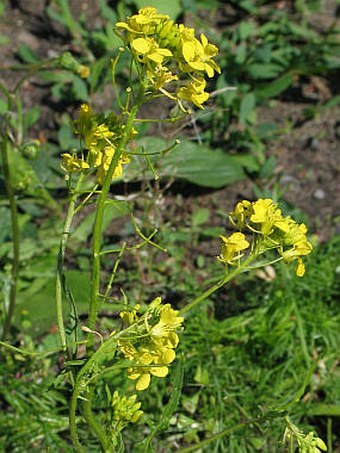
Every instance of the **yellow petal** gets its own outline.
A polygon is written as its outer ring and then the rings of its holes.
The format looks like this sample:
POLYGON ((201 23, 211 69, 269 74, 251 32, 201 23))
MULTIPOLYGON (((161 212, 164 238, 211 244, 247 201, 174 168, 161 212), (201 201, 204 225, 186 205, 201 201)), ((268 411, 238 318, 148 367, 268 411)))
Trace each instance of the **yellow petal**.
POLYGON ((298 260, 298 265, 296 269, 296 275, 299 277, 303 277, 303 276, 305 273, 305 267, 301 259, 298 260))
POLYGON ((136 52, 141 54, 143 55, 149 52, 151 45, 146 39, 142 38, 138 38, 134 40, 133 40, 131 44, 131 46, 136 52))
POLYGON ((161 377, 166 377, 168 373, 168 367, 164 366, 162 367, 152 367, 150 370, 150 371, 154 376, 161 377))
POLYGON ((195 56, 196 48, 193 42, 188 41, 183 43, 182 50, 183 56, 186 61, 189 62, 193 60, 195 56))
POLYGON ((145 373, 141 375, 136 384, 136 390, 138 391, 142 391, 148 388, 151 379, 150 374, 146 373, 145 373))

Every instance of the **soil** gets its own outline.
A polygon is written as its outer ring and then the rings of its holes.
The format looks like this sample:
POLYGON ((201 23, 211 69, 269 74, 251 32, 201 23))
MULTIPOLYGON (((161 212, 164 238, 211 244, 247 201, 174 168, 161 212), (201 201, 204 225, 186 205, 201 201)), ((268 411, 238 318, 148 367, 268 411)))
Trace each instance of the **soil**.
MULTIPOLYGON (((286 96, 278 101, 271 102, 270 107, 262 108, 257 115, 261 122, 269 120, 278 124, 284 131, 279 139, 268 144, 266 156, 276 156, 277 162, 274 177, 256 182, 263 190, 273 188, 278 182, 283 199, 309 216, 309 225, 318 235, 321 241, 326 241, 332 234, 339 232, 340 204, 340 183, 339 176, 340 162, 338 148, 340 136, 340 107, 323 109, 311 119, 306 119, 304 112, 309 106, 324 102, 334 96, 338 87, 335 81, 318 77, 309 80, 300 82, 296 88, 299 92, 299 96, 286 96)), ((0 82, 10 90, 14 88, 22 75, 12 68, 18 64, 17 50, 22 43, 30 47, 42 58, 51 58, 67 50, 78 51, 72 47, 66 30, 60 25, 52 21, 46 13, 46 8, 51 2, 47 0, 13 0, 6 3, 5 12, 0 19, 0 34, 8 37, 9 41, 0 47, 2 58, 0 69, 0 82)), ((60 120, 61 112, 51 100, 48 85, 43 84, 34 76, 22 85, 22 98, 24 111, 35 105, 40 105, 42 112, 39 122, 32 132, 42 140, 54 139, 60 120)), ((182 208, 190 212, 191 206, 217 206, 227 211, 233 207, 235 201, 245 198, 255 198, 253 191, 253 181, 246 180, 217 191, 203 190, 187 185, 180 188, 187 201, 182 208)), ((72 14, 77 18, 83 11, 91 18, 90 29, 101 26, 101 19, 98 13, 98 3, 94 0, 70 0, 72 14)), ((333 21, 336 15, 337 2, 329 0, 324 3, 322 12, 309 18, 310 22, 324 31, 333 21)), ((98 107, 105 108, 113 97, 109 91, 95 95, 93 101, 98 107)), ((161 128, 155 132, 164 135, 170 132, 161 128)), ((285 7, 286 1, 277 2, 277 7, 285 7)), ((176 197, 176 189, 170 196, 176 197)), ((230 15, 230 10, 224 12, 230 15)), ((67 112, 72 112, 68 106, 67 112)))

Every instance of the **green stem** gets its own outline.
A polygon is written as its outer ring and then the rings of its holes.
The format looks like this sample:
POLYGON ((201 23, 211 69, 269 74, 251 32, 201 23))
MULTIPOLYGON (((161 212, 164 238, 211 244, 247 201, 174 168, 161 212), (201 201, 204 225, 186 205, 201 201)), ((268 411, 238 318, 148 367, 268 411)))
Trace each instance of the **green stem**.
MULTIPOLYGON (((89 385, 91 372, 95 367, 95 365, 103 362, 108 353, 112 359, 115 353, 115 346, 117 343, 118 338, 128 331, 133 329, 134 325, 130 328, 126 329, 111 337, 97 349, 97 350, 79 371, 76 379, 70 404, 69 419, 70 432, 73 444, 78 453, 83 453, 84 451, 80 443, 79 438, 77 433, 76 420, 77 401, 81 394, 85 392, 87 386, 89 385), (85 379, 88 375, 89 379, 85 379)), ((84 408, 85 412, 84 414, 87 422, 93 428, 94 433, 98 435, 98 433, 94 426, 92 412, 90 416, 88 411, 91 411, 91 405, 86 407, 86 403, 84 408)), ((101 443, 109 447, 110 445, 109 441, 100 440, 101 443)))
POLYGON ((80 176, 76 184, 76 186, 71 196, 61 236, 58 256, 57 261, 57 266, 56 281, 55 292, 56 306, 58 330, 62 349, 65 351, 67 347, 66 335, 65 331, 63 315, 63 271, 66 247, 71 230, 71 227, 75 212, 76 202, 79 194, 78 190, 81 184, 82 176, 80 176))
POLYGON ((16 302, 17 283, 19 271, 19 234, 18 215, 16 198, 12 184, 11 179, 8 157, 8 146, 9 146, 7 133, 5 130, 1 143, 0 143, 3 167, 4 180, 7 194, 9 201, 11 217, 12 240, 13 258, 10 276, 11 278, 10 297, 8 309, 5 320, 2 338, 6 339, 10 331, 13 316, 16 302))
POLYGON ((250 263, 257 257, 251 254, 240 266, 236 267, 233 271, 229 273, 214 285, 202 293, 187 305, 183 307, 180 311, 181 315, 187 312, 192 309, 197 305, 208 298, 212 294, 221 288, 227 283, 231 280, 237 275, 245 271, 250 263))
POLYGON ((69 421, 71 439, 73 444, 75 448, 78 453, 83 453, 84 451, 79 441, 78 434, 77 436, 76 420, 76 416, 77 400, 80 394, 80 391, 79 386, 76 385, 73 392, 72 397, 70 404, 69 421))
MULTIPOLYGON (((117 147, 104 181, 101 192, 98 199, 96 210, 95 221, 93 233, 93 244, 92 248, 93 254, 92 283, 92 289, 89 310, 89 321, 88 325, 91 330, 94 330, 96 321, 99 310, 99 303, 98 298, 100 286, 100 251, 102 239, 102 231, 105 206, 112 179, 112 176, 117 165, 120 157, 129 139, 138 110, 142 102, 144 91, 142 87, 137 100, 128 116, 124 129, 124 133, 117 147)), ((89 333, 88 336, 88 344, 89 350, 93 349, 94 339, 93 334, 89 333)))
POLYGON ((104 429, 102 427, 96 420, 93 414, 92 409, 92 403, 94 388, 90 387, 85 401, 83 402, 84 416, 88 425, 92 431, 97 437, 100 442, 103 452, 111 452, 110 443, 111 443, 106 434, 104 429))

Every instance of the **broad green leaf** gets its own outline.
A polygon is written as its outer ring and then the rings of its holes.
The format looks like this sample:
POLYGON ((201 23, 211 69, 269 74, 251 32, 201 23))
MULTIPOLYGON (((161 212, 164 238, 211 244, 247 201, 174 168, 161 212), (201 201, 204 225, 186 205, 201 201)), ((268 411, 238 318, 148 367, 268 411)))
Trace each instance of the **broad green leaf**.
POLYGON ((49 206, 59 212, 59 206, 44 187, 40 179, 30 163, 21 154, 17 148, 12 147, 8 155, 9 157, 9 166, 12 177, 12 183, 15 190, 29 196, 33 196, 41 199, 48 203, 49 206))
MULTIPOLYGON (((172 144, 156 137, 145 137, 138 142, 139 146, 143 146, 146 152, 151 154, 149 157, 156 170, 156 173, 161 177, 173 177, 179 179, 183 179, 191 183, 204 187, 219 188, 245 178, 245 174, 242 167, 237 160, 220 149, 213 150, 205 145, 184 140, 174 149, 162 155, 153 155, 152 153, 160 153, 172 144)), ((134 160, 128 167, 127 180, 137 180, 141 177, 140 162, 134 160)), ((143 176, 152 179, 153 173, 149 169, 143 176)))
POLYGON ((192 226, 195 227, 202 225, 208 221, 210 214, 210 210, 207 208, 200 208, 193 212, 191 222, 192 222, 192 226))
POLYGON ((255 23, 250 21, 242 21, 238 27, 237 32, 240 41, 245 41, 255 33, 256 27, 255 23))
POLYGON ((79 138, 76 138, 74 133, 73 132, 71 127, 70 124, 64 123, 60 128, 58 132, 58 138, 61 149, 61 150, 70 152, 69 151, 74 148, 77 149, 79 148, 79 138))
POLYGON ((292 85, 294 80, 293 75, 290 71, 282 76, 278 79, 272 82, 261 88, 256 89, 255 92, 256 97, 263 99, 275 97, 284 91, 292 85))
MULTIPOLYGON (((69 242, 69 246, 72 246, 73 243, 75 247, 79 243, 84 242, 91 233, 93 228, 95 217, 95 213, 94 211, 86 215, 83 219, 72 234, 71 234, 69 242)), ((111 203, 106 205, 105 208, 103 222, 103 232, 107 228, 113 219, 122 216, 126 215, 128 212, 128 206, 127 202, 121 201, 114 201, 111 203)))
MULTIPOLYGON (((22 318, 21 312, 24 310, 28 312, 28 317, 32 324, 32 326, 29 332, 33 337, 46 333, 57 324, 55 301, 55 276, 49 278, 39 279, 39 284, 35 286, 36 291, 33 293, 29 290, 19 292, 17 298, 17 304, 15 309, 14 324, 19 330, 22 318)), ((66 282, 67 288, 75 302, 78 313, 83 313, 87 311, 88 307, 90 291, 90 280, 89 275, 85 272, 74 270, 65 271, 66 282)), ((64 304, 64 311, 65 323, 68 324, 68 316, 71 311, 71 304, 68 299, 64 304)), ((52 268, 55 272, 55 267, 52 268)))
POLYGON ((96 60, 91 66, 91 74, 90 83, 91 91, 94 92, 98 91, 101 86, 109 79, 110 75, 110 58, 107 56, 105 56, 96 60))
POLYGON ((6 101, 0 98, 0 114, 4 114, 8 110, 8 106, 6 101))
POLYGON ((248 68, 248 71, 250 76, 255 79, 270 79, 276 77, 282 70, 282 69, 281 65, 275 64, 253 63, 255 64, 251 64, 248 68))

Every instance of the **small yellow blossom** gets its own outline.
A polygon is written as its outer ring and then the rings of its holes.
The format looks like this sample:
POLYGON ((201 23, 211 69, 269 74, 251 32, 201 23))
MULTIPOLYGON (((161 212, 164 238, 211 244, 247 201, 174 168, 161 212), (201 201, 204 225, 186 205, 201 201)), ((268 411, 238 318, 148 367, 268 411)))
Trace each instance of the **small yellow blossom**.
POLYGON ((88 66, 80 65, 78 69, 77 68, 77 73, 79 74, 81 78, 85 78, 85 79, 89 77, 90 75, 90 68, 88 66))
POLYGON ((183 57, 186 62, 190 68, 199 71, 205 71, 209 77, 213 77, 215 71, 219 73, 222 72, 218 66, 212 58, 216 55, 218 51, 217 47, 209 43, 208 40, 204 34, 200 35, 201 42, 195 38, 191 38, 184 41, 182 45, 182 51, 183 57))
POLYGON ((81 135, 84 136, 91 132, 93 124, 92 120, 93 118, 93 113, 92 109, 88 104, 84 103, 80 106, 80 108, 79 119, 75 120, 74 125, 75 123, 75 132, 81 135))
POLYGON ((128 369, 128 377, 133 380, 136 380, 136 390, 139 391, 145 390, 149 386, 151 379, 151 375, 158 377, 166 377, 169 371, 168 366, 175 358, 176 354, 171 348, 159 348, 154 350, 149 350, 145 347, 135 358, 135 366, 128 369), (152 366, 153 364, 157 366, 152 366))
POLYGON ((147 38, 137 38, 132 41, 131 44, 132 49, 134 50, 138 57, 138 60, 142 63, 146 63, 150 61, 154 61, 157 65, 161 65, 165 57, 171 57, 173 53, 169 50, 164 48, 160 48, 158 44, 155 39, 146 37, 147 38))
POLYGON ((299 277, 303 277, 303 276, 305 273, 305 267, 304 263, 303 263, 301 258, 299 256, 298 260, 298 264, 296 270, 296 275, 299 277))
MULTIPOLYGON (((176 354, 174 350, 177 346, 179 341, 176 331, 183 323, 184 318, 178 316, 178 311, 173 309, 170 304, 162 305, 161 297, 156 297, 150 304, 144 315, 145 322, 140 322, 136 326, 136 340, 134 340, 132 334, 128 341, 121 339, 118 344, 120 350, 126 358, 133 364, 128 370, 128 377, 136 382, 136 390, 141 391, 146 389, 150 385, 152 375, 158 377, 165 377, 169 372, 168 366, 176 359, 176 354)), ((136 315, 138 305, 131 313, 122 312, 121 317, 130 325, 135 321, 140 321, 144 319, 136 315)))
POLYGON ((178 76, 174 74, 165 67, 161 66, 157 66, 153 71, 147 71, 147 78, 148 80, 155 90, 159 90, 174 100, 174 96, 164 90, 164 86, 174 81, 178 80, 178 76))
MULTIPOLYGON (((116 149, 112 146, 106 146, 102 152, 98 152, 95 157, 94 163, 94 167, 98 168, 97 175, 97 180, 99 184, 103 184, 105 177, 115 153, 116 149)), ((112 179, 116 179, 121 177, 123 173, 123 165, 129 164, 130 159, 127 155, 123 153, 120 157, 118 161, 112 176, 112 179)))
POLYGON ((121 29, 125 29, 132 33, 139 34, 144 34, 146 35, 155 33, 156 28, 160 23, 169 19, 168 15, 158 13, 156 8, 152 7, 146 7, 139 10, 138 13, 128 18, 128 22, 120 22, 116 23, 116 28, 121 29))
MULTIPOLYGON (((296 270, 296 274, 301 277, 305 272, 305 267, 301 257, 311 254, 312 248, 312 244, 306 239, 307 227, 303 224, 297 224, 293 219, 288 216, 284 217, 277 205, 270 199, 258 199, 257 201, 251 202, 244 200, 236 205, 235 210, 229 214, 230 220, 241 232, 233 234, 238 235, 243 235, 242 230, 247 229, 253 233, 253 239, 252 250, 259 255, 269 251, 276 250, 285 262, 290 262, 297 260, 298 264, 296 270)), ((218 259, 225 263, 230 263, 236 253, 243 249, 237 250, 235 245, 229 239, 221 237, 223 241, 222 252, 218 259)), ((237 242, 237 235, 234 242, 237 242)))
POLYGON ((229 238, 222 236, 219 237, 222 239, 222 248, 221 255, 217 258, 221 261, 225 263, 230 263, 236 258, 241 258, 240 252, 248 248, 250 244, 246 239, 245 235, 240 232, 233 233, 229 238))
POLYGON ((207 101, 209 97, 209 93, 205 92, 206 83, 204 79, 197 79, 190 81, 186 87, 182 87, 177 90, 177 96, 179 100, 183 100, 191 102, 195 104, 199 108, 203 109, 202 104, 207 101))
POLYGON ((64 153, 60 156, 62 156, 62 160, 61 167, 64 171, 68 173, 81 172, 81 171, 90 167, 88 163, 83 160, 82 158, 78 158, 76 153, 75 152, 71 154, 67 153, 64 153))
POLYGON ((130 311, 124 311, 120 312, 120 316, 123 322, 129 326, 134 323, 138 321, 139 317, 138 314, 137 314, 140 309, 140 305, 138 304, 130 311))

